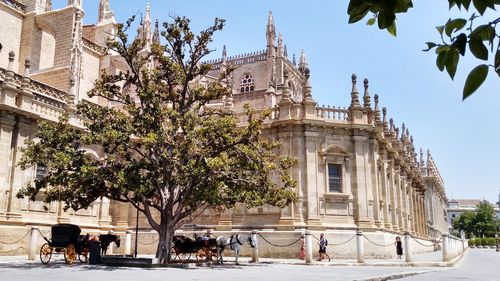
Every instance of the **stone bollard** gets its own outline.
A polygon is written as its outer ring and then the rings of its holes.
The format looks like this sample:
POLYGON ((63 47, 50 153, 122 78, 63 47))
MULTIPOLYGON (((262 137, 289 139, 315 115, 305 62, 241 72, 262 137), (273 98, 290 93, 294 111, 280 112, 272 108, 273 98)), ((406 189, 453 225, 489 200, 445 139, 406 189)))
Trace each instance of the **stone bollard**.
POLYGON ((404 235, 404 249, 405 261, 408 262, 412 262, 411 250, 410 245, 410 234, 409 232, 405 232, 404 235))
POLYGON ((357 257, 357 262, 360 263, 364 263, 364 245, 363 232, 361 231, 356 231, 357 257))
POLYGON ((448 262, 449 260, 449 238, 447 233, 443 233, 442 236, 442 257, 444 262, 448 262))
POLYGON ((36 227, 32 227, 31 230, 31 234, 29 248, 28 256, 28 260, 32 261, 36 259, 38 251, 37 252, 38 240, 38 228, 36 227))
POLYGON ((251 235, 254 246, 252 249, 252 258, 251 262, 256 263, 257 263, 259 258, 258 247, 259 242, 258 244, 259 239, 258 236, 258 232, 257 230, 253 230, 251 235))
POLYGON ((125 241, 124 254, 127 255, 131 255, 132 251, 132 234, 128 229, 126 232, 125 241))
POLYGON ((306 229, 305 234, 305 250, 306 254, 305 259, 306 264, 310 264, 313 262, 312 249, 312 235, 310 231, 306 229))

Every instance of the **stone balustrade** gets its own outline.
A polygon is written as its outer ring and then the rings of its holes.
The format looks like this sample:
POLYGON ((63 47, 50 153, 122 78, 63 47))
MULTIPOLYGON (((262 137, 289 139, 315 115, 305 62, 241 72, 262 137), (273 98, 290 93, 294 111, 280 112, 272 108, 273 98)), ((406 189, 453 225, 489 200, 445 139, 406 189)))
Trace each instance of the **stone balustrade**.
POLYGON ((339 107, 336 108, 335 106, 331 107, 329 106, 325 107, 324 105, 320 107, 316 107, 316 116, 321 119, 332 120, 338 120, 345 121, 348 119, 348 115, 349 111, 347 109, 339 107))

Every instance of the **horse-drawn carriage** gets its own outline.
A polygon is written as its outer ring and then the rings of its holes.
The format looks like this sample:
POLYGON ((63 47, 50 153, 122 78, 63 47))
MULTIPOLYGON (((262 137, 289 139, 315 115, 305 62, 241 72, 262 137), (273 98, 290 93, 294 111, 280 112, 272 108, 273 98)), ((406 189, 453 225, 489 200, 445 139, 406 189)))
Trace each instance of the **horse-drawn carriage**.
POLYGON ((77 256, 82 263, 86 263, 88 261, 89 249, 89 235, 80 235, 81 231, 79 226, 71 224, 57 224, 52 226, 51 231, 51 240, 44 237, 47 243, 43 244, 40 250, 40 259, 43 264, 47 264, 51 259, 53 253, 63 253, 66 264, 71 264, 75 261, 77 256))
POLYGON ((238 260, 241 246, 245 244, 255 247, 255 243, 251 234, 237 234, 226 237, 225 236, 213 237, 208 234, 202 237, 195 235, 194 239, 179 235, 175 235, 172 242, 171 255, 173 261, 177 260, 187 262, 193 254, 197 261, 203 259, 212 261, 214 256, 221 265, 223 262, 223 253, 226 248, 234 251, 235 261, 237 265, 239 264, 238 260))
POLYGON ((187 261, 193 256, 194 256, 196 260, 212 260, 213 257, 217 256, 217 249, 216 238, 212 237, 208 235, 202 236, 196 236, 192 239, 188 237, 180 235, 176 235, 173 237, 171 251, 172 260, 187 261))

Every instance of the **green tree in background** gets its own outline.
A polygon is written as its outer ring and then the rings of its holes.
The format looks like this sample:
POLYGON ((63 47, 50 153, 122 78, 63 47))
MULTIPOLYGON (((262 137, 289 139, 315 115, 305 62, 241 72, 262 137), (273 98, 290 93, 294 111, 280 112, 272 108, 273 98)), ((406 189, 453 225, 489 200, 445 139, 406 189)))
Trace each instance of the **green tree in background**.
POLYGON ((471 237, 472 234, 477 237, 494 237, 498 227, 499 223, 496 217, 496 213, 493 207, 488 201, 481 201, 477 206, 476 212, 466 211, 460 215, 458 219, 453 222, 453 228, 458 230, 462 230, 466 232, 467 237, 471 237))
MULTIPOLYGON (((489 18, 484 14, 488 9, 495 10, 500 4, 500 0, 448 0, 450 10, 454 7, 467 12, 475 11, 465 18, 450 19, 443 25, 436 27, 440 37, 441 42, 427 42, 427 47, 424 51, 436 50, 436 66, 441 71, 446 70, 453 81, 461 57, 465 56, 468 49, 477 60, 481 61, 469 74, 465 82, 462 96, 464 100, 477 90, 486 79, 490 69, 500 77, 500 45, 499 34, 496 30, 497 25, 500 21, 500 17, 489 18)), ((350 0, 347 12, 349 16, 349 23, 354 23, 360 21, 368 15, 373 15, 366 23, 371 26, 376 23, 380 29, 385 29, 396 37, 396 14, 405 13, 414 6, 411 0, 350 0)))
POLYGON ((472 236, 470 235, 473 234, 474 230, 474 220, 476 216, 475 212, 470 211, 466 211, 460 215, 459 218, 454 221, 452 225, 454 229, 459 230, 463 230, 468 238, 472 236))
POLYGON ((498 226, 498 223, 496 219, 496 214, 494 209, 488 201, 483 201, 478 204, 476 214, 473 223, 474 227, 474 231, 477 237, 494 237, 498 226))
POLYGON ((85 122, 85 130, 70 125, 71 116, 65 116, 56 124, 41 122, 35 140, 28 141, 20 165, 24 169, 39 164, 48 168, 48 175, 27 185, 18 193, 19 197, 29 196, 32 201, 38 193, 43 194, 46 202, 61 201, 69 208, 76 210, 87 207, 98 198, 105 197, 132 205, 144 214, 152 228, 159 234, 156 256, 165 262, 170 260, 170 247, 174 232, 187 218, 194 217, 207 208, 232 208, 238 203, 250 207, 268 204, 282 208, 297 198, 293 189, 295 182, 289 175, 288 169, 296 162, 292 159, 274 154, 279 143, 263 138, 264 120, 270 112, 256 112, 247 107, 245 116, 248 126, 239 126, 239 117, 229 107, 221 108, 206 107, 209 102, 231 96, 228 77, 233 69, 228 69, 215 79, 207 78, 208 83, 199 83, 212 67, 201 60, 211 52, 208 46, 216 32, 223 28, 224 20, 216 19, 213 25, 197 34, 192 31, 187 18, 177 17, 172 22, 163 24, 162 39, 164 44, 155 43, 145 50, 146 42, 138 39, 129 43, 127 33, 133 19, 118 25, 116 39, 108 43, 108 48, 122 56, 130 71, 113 74, 104 73, 89 94, 90 97, 100 97, 114 103, 115 107, 103 107, 87 102, 80 102, 74 115, 85 122), (102 148, 106 158, 96 159, 85 152, 88 147, 102 148))

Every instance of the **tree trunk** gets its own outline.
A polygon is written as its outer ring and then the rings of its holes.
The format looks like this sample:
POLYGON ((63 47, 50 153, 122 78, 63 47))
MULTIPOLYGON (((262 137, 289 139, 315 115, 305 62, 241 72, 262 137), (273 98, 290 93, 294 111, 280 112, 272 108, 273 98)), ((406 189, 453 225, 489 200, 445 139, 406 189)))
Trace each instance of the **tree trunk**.
POLYGON ((171 261, 171 257, 172 241, 174 234, 175 229, 174 228, 173 224, 167 223, 162 223, 162 225, 160 225, 159 237, 158 246, 157 244, 156 258, 158 258, 160 262, 161 263, 170 263, 171 261))

